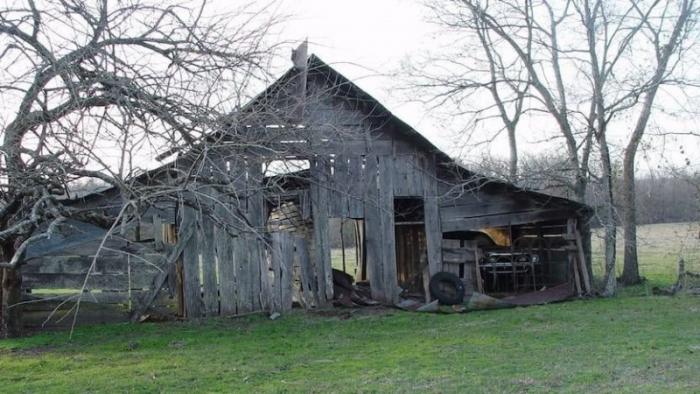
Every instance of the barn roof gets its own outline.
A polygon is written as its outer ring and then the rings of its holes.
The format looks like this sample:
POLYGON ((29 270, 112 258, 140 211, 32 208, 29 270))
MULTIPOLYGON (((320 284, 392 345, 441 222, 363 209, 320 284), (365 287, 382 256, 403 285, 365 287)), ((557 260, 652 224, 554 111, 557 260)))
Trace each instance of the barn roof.
MULTIPOLYGON (((584 204, 565 198, 521 188, 513 184, 478 174, 466 168, 438 148, 419 132, 395 115, 375 98, 316 55, 312 54, 308 57, 307 64, 308 69, 307 80, 310 76, 319 77, 333 89, 334 95, 344 99, 354 101, 369 117, 381 119, 384 125, 390 125, 392 130, 422 150, 436 155, 439 164, 444 168, 448 168, 471 182, 477 182, 486 184, 499 185, 513 192, 526 193, 539 200, 568 205, 573 208, 581 211, 590 212, 591 208, 584 204)), ((245 118, 246 114, 255 114, 263 107, 268 106, 276 97, 285 94, 299 72, 295 67, 291 67, 279 78, 237 111, 229 116, 233 118, 238 117, 245 118)), ((170 162, 140 175, 139 178, 147 179, 173 164, 170 162)), ((160 160, 175 153, 187 149, 183 147, 166 151, 159 156, 160 160)), ((220 130, 203 137, 215 139, 221 137, 220 130)), ((107 193, 111 188, 94 194, 107 193)))

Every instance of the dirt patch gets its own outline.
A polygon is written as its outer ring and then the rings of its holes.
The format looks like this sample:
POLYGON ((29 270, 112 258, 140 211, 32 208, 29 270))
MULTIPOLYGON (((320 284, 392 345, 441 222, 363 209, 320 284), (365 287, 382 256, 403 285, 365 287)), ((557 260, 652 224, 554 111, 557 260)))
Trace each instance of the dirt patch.
POLYGON ((343 320, 353 318, 361 318, 371 316, 393 315, 397 309, 383 306, 364 306, 362 307, 356 307, 350 308, 336 307, 327 309, 311 310, 307 311, 308 314, 324 317, 337 318, 343 320))
POLYGON ((49 346, 39 346, 35 347, 25 348, 20 348, 0 349, 0 355, 25 356, 34 357, 53 351, 55 347, 49 346))

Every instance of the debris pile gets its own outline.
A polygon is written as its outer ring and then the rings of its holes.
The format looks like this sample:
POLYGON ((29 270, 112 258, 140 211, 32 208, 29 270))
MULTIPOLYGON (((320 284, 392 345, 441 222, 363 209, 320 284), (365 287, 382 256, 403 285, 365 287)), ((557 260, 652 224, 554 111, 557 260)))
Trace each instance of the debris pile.
POLYGON ((654 287, 652 290, 655 295, 675 295, 679 293, 684 293, 694 295, 700 295, 700 274, 686 271, 685 266, 685 261, 681 258, 678 262, 678 278, 675 284, 667 288, 662 288, 654 287))

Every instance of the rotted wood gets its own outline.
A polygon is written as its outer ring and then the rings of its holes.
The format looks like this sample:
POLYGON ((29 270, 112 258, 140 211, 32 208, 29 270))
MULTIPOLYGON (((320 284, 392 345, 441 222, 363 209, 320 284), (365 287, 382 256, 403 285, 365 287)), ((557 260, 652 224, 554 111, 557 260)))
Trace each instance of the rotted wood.
POLYGON ((330 186, 329 195, 329 216, 333 217, 342 218, 347 217, 348 213, 348 180, 348 157, 341 155, 337 155, 333 161, 332 182, 329 182, 330 186))
POLYGON ((460 264, 471 262, 475 259, 475 254, 473 248, 453 248, 443 247, 442 249, 443 263, 460 264))
POLYGON ((330 243, 328 231, 328 219, 329 211, 328 190, 325 186, 329 176, 329 171, 328 164, 325 158, 319 158, 312 163, 312 180, 311 189, 315 247, 314 250, 315 255, 314 264, 319 294, 323 298, 319 300, 322 303, 330 302, 333 298, 333 288, 330 243))
MULTIPOLYGON (((582 294, 582 289, 580 277, 580 271, 578 261, 576 254, 577 249, 574 244, 573 246, 567 254, 570 267, 573 271, 574 283, 577 295, 579 298, 582 294)), ((567 219, 567 234, 570 239, 575 243, 575 225, 573 219, 567 219)))
POLYGON ((233 239, 233 246, 234 260, 237 283, 237 294, 236 298, 237 304, 237 314, 253 312, 253 306, 251 286, 252 279, 251 264, 249 254, 249 241, 250 235, 246 234, 233 239))
POLYGON ((366 178, 364 205, 365 245, 365 249, 367 273, 370 284, 371 294, 372 298, 376 300, 386 300, 383 276, 383 259, 382 250, 384 246, 381 242, 382 238, 382 224, 379 203, 379 195, 377 183, 377 174, 378 164, 376 156, 366 156, 365 177, 366 178))
POLYGON ((267 265, 263 258, 264 250, 260 244, 260 238, 264 231, 266 216, 263 191, 262 193, 263 183, 262 164, 257 161, 250 161, 247 168, 248 174, 247 186, 248 190, 247 209, 247 219, 253 228, 250 234, 245 237, 246 245, 248 251, 247 255, 250 292, 251 311, 263 310, 263 302, 265 302, 267 288, 263 287, 262 274, 264 269, 263 265, 267 265))
POLYGON ((367 280, 367 267, 366 263, 364 243, 365 243, 364 236, 364 226, 363 221, 357 220, 354 222, 355 236, 355 241, 356 261, 357 265, 356 272, 356 280, 367 280))
MULTIPOLYGON (((236 298, 236 277, 235 264, 233 254, 233 239, 225 227, 221 226, 217 226, 214 237, 214 241, 216 248, 216 257, 219 269, 220 295, 220 315, 235 315, 237 311, 236 298)), ((228 217, 226 209, 220 205, 215 208, 218 217, 227 222, 228 217)), ((227 197, 221 196, 223 203, 229 203, 227 197)))
POLYGON ((475 265, 475 273, 477 288, 479 292, 483 294, 484 292, 483 285, 483 281, 481 273, 481 269, 480 265, 482 256, 481 249, 477 248, 476 247, 474 251, 475 265))
POLYGON ((591 283, 588 270, 586 266, 586 261, 583 249, 582 238, 580 233, 578 229, 576 229, 575 232, 577 251, 578 252, 579 266, 580 266, 583 280, 584 289, 586 294, 590 294, 591 290, 591 283))
MULTIPOLYGON (((199 252, 198 237, 192 236, 186 243, 183 253, 183 271, 185 316, 191 319, 200 318, 203 314, 203 302, 200 284, 199 271, 200 267, 199 260, 199 252)), ((180 227, 182 232, 191 227, 195 231, 199 231, 197 224, 196 212, 193 208, 183 205, 181 210, 182 216, 180 227)))
POLYGON ((293 283, 294 245, 292 237, 290 233, 286 232, 282 234, 281 245, 282 256, 281 267, 281 277, 280 281, 281 287, 281 305, 283 311, 288 311, 292 309, 293 301, 293 283))
POLYGON ((291 310, 292 306, 292 281, 293 247, 290 233, 280 232, 272 233, 271 240, 271 264, 274 275, 273 296, 273 310, 281 312, 291 310))
POLYGON ((282 299, 281 292, 281 285, 280 281, 281 275, 281 263, 282 257, 280 233, 276 232, 271 234, 271 269, 273 273, 272 294, 272 310, 280 312, 281 308, 282 299))
POLYGON ((316 290, 316 283, 313 276, 311 262, 308 251, 308 247, 306 239, 302 237, 295 237, 295 250, 299 261, 300 271, 300 282, 303 303, 306 308, 316 307, 319 303, 319 296, 316 290))
POLYGON ((364 195, 365 182, 363 168, 363 158, 359 155, 349 156, 348 169, 348 216, 350 218, 360 219, 364 217, 363 197, 364 195))
POLYGON ((202 229, 199 241, 202 270, 202 274, 203 296, 205 312, 206 316, 217 316, 219 313, 219 292, 217 280, 217 271, 215 255, 215 251, 214 224, 210 217, 204 214, 201 218, 201 225, 202 229))
POLYGON ((386 302, 393 305, 399 301, 399 290, 397 278, 396 259, 396 245, 395 236, 393 169, 393 157, 389 156, 380 156, 378 162, 379 206, 381 225, 381 233, 383 272, 383 277, 386 302))
POLYGON ((438 201, 438 190, 435 160, 434 156, 430 156, 426 166, 427 171, 423 180, 424 190, 424 213, 427 253, 428 259, 429 271, 431 277, 442 270, 442 231, 438 201))
POLYGON ((162 272, 158 274, 154 280, 152 289, 149 295, 144 300, 140 308, 132 315, 131 320, 134 321, 138 320, 150 307, 156 299, 167 279, 171 273, 170 267, 174 267, 183 251, 188 244, 194 233, 194 226, 185 227, 180 235, 178 243, 171 250, 166 258, 166 262, 162 272))
POLYGON ((270 261, 269 250, 270 252, 269 244, 270 246, 269 240, 258 239, 258 253, 260 254, 259 261, 260 272, 259 276, 260 284, 260 305, 259 309, 265 311, 271 311, 273 306, 272 303, 272 284, 273 278, 270 277, 270 261))
POLYGON ((163 250, 164 240, 164 232, 163 223, 160 215, 156 213, 152 218, 153 224, 152 226, 153 230, 154 248, 157 252, 163 250))
MULTIPOLYGON (((178 284, 177 267, 182 265, 182 261, 180 257, 175 263, 168 266, 168 278, 167 276, 169 296, 172 297, 176 297, 178 288, 180 288, 178 284)), ((175 225, 171 223, 163 224, 163 243, 170 249, 178 243, 177 234, 177 229, 175 225)))

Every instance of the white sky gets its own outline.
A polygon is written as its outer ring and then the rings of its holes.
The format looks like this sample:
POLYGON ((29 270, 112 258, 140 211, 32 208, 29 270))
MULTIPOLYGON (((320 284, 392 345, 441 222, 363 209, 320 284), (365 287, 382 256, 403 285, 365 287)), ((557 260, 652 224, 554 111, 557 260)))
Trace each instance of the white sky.
MULTIPOLYGON (((309 37, 309 52, 316 54, 379 100, 396 115, 411 125, 444 151, 468 161, 479 156, 482 149, 465 149, 455 142, 455 130, 446 130, 437 117, 432 115, 430 110, 417 103, 409 103, 404 93, 397 91, 402 81, 389 75, 399 70, 401 62, 429 51, 439 50, 438 44, 440 27, 428 22, 428 13, 420 1, 398 0, 357 0, 351 1, 321 0, 283 0, 279 11, 293 16, 284 24, 283 39, 298 42, 309 37)), ((647 137, 639 153, 638 167, 642 173, 668 160, 675 165, 681 164, 687 156, 695 167, 700 169, 700 138, 666 137, 662 139, 647 137)), ((521 152, 537 153, 551 149, 552 145, 540 143, 543 136, 534 131, 542 127, 542 119, 526 118, 521 123, 519 131, 521 152)), ((662 126, 678 130, 700 130, 697 118, 690 119, 665 121, 662 126)), ((491 153, 505 157, 509 153, 505 139, 498 139, 488 148, 491 153)), ((622 147, 622 140, 612 140, 613 149, 622 147)), ((651 136, 654 132, 654 127, 651 123, 647 134, 651 136)), ((281 65, 286 69, 290 63, 281 65)), ((618 156, 621 149, 616 149, 618 156)))
MULTIPOLYGON (((441 149, 455 157, 460 157, 468 162, 477 158, 485 148, 465 148, 456 142, 456 129, 443 126, 444 120, 419 103, 408 101, 405 93, 399 90, 403 81, 390 75, 398 71, 402 61, 439 49, 440 27, 428 22, 429 13, 419 0, 357 0, 351 1, 329 0, 281 0, 278 12, 292 16, 283 25, 281 39, 290 41, 289 50, 297 43, 308 37, 309 41, 309 52, 316 54, 380 101, 396 115, 411 125, 441 149)), ((663 164, 679 165, 689 158, 695 168, 700 168, 700 138, 666 137, 662 139, 647 137, 639 152, 638 167, 641 173, 663 164)), ((542 118, 524 117, 519 129, 521 153, 537 153, 553 149, 552 145, 541 141, 546 136, 535 131, 542 129, 542 118)), ((700 130, 697 119, 689 119, 665 121, 662 126, 650 124, 648 136, 661 126, 677 130, 700 130)), ((504 137, 496 140, 488 149, 492 154, 506 157, 509 151, 504 137)), ((277 74, 282 74, 291 64, 287 53, 282 53, 277 74)), ((619 160, 623 140, 610 139, 619 160)), ((227 0, 216 0, 214 6, 227 8, 227 0)))
MULTIPOLYGON (((349 1, 327 0, 282 0, 279 12, 293 16, 284 24, 282 39, 297 42, 309 37, 309 52, 318 56, 380 101, 396 115, 411 125, 443 150, 449 150, 451 144, 446 133, 441 133, 433 120, 429 119, 422 105, 409 102, 402 92, 396 92, 400 86, 391 74, 398 71, 402 60, 419 53, 431 44, 436 27, 426 22, 423 7, 419 1, 399 0, 359 0, 349 1)), ((291 66, 291 62, 284 58, 287 63, 281 66, 285 69, 291 66)))
MULTIPOLYGON (((441 28, 428 22, 429 13, 419 0, 277 0, 270 0, 279 14, 290 15, 282 25, 278 39, 288 42, 276 62, 274 73, 280 75, 291 66, 290 54, 291 49, 307 37, 309 41, 309 52, 316 54, 380 101, 396 115, 411 125, 445 152, 468 162, 478 160, 485 147, 465 148, 456 143, 457 127, 444 127, 444 120, 436 116, 435 112, 415 102, 408 102, 405 92, 400 91, 405 81, 390 75, 399 71, 402 61, 424 55, 427 51, 440 51, 441 28)), ((660 163, 666 158, 671 158, 675 164, 679 164, 689 156, 696 168, 700 168, 700 138, 686 138, 679 142, 649 138, 638 156, 641 171, 660 163), (663 159, 659 152, 662 148, 667 151, 663 159), (679 155, 680 145, 684 146, 684 153, 679 155)), ((541 142, 545 137, 541 130, 548 125, 542 119, 528 116, 521 121, 519 132, 519 145, 521 153, 537 153, 550 150, 556 145, 541 142)), ((244 0, 209 0, 210 12, 231 12, 237 9, 244 0)), ((664 123, 665 128, 699 130, 697 118, 664 123)), ((508 151, 506 141, 502 138, 494 141, 488 149, 493 154, 506 158, 508 151)), ((649 135, 655 127, 650 127, 649 135)), ((196 3, 201 0, 191 0, 196 3)))

